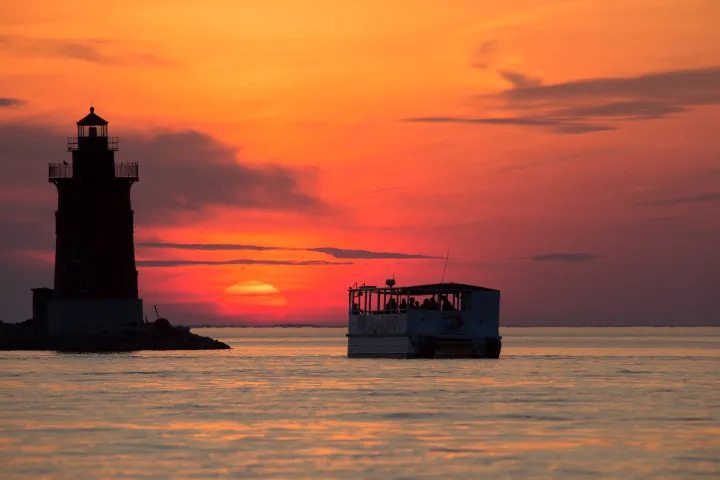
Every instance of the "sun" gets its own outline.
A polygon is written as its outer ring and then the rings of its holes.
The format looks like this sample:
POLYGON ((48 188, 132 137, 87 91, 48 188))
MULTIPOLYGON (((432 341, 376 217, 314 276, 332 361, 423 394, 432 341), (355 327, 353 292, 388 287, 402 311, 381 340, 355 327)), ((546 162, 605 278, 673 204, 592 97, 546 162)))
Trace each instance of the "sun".
POLYGON ((236 283, 227 287, 224 292, 233 303, 262 306, 273 306, 278 307, 287 305, 287 301, 278 288, 271 284, 255 280, 249 280, 236 283))
POLYGON ((280 290, 270 284, 255 280, 245 281, 228 286, 225 290, 225 293, 240 295, 271 295, 280 294, 280 290))

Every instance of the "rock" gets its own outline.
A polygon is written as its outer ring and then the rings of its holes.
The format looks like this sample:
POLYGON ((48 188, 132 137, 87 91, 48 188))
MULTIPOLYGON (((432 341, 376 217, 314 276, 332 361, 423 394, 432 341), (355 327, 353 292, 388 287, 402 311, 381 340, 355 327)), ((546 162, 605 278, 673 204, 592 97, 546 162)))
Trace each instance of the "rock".
POLYGON ((158 319, 154 321, 154 324, 157 329, 167 329, 171 328, 171 325, 168 319, 164 318, 158 318, 158 319))
POLYGON ((229 345, 214 339, 194 334, 185 328, 172 326, 167 319, 159 319, 154 322, 135 327, 129 327, 123 330, 92 333, 88 332, 67 332, 49 337, 46 325, 39 322, 29 321, 16 324, 0 323, 0 350, 53 350, 65 352, 121 352, 143 350, 194 350, 229 349, 229 345))

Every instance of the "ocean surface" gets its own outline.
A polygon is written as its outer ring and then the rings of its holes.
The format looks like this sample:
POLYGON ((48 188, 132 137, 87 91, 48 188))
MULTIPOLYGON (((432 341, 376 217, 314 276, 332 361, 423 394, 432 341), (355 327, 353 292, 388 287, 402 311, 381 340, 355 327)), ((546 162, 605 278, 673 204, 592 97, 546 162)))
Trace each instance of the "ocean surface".
POLYGON ((677 479, 720 478, 720 328, 503 328, 503 353, 499 360, 412 360, 346 359, 344 329, 227 328, 195 330, 230 343, 234 350, 199 352, 142 352, 126 354, 60 354, 49 352, 0 352, 0 477, 5 480, 20 478, 234 478, 343 479, 677 479))

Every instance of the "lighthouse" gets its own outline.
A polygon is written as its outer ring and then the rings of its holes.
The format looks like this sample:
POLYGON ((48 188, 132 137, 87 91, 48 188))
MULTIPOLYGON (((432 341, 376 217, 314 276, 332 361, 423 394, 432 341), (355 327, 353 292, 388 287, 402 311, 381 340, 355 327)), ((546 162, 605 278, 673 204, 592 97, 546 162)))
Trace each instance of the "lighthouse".
POLYGON ((58 205, 56 213, 56 243, 53 297, 47 309, 48 329, 50 335, 75 331, 88 333, 119 330, 143 324, 142 300, 138 298, 138 274, 136 268, 134 250, 133 212, 131 204, 131 186, 139 180, 137 163, 116 163, 114 157, 118 147, 118 138, 108 136, 108 122, 95 113, 91 106, 89 114, 77 122, 77 137, 68 137, 67 149, 72 155, 71 162, 49 163, 49 182, 56 186, 58 194, 58 205))

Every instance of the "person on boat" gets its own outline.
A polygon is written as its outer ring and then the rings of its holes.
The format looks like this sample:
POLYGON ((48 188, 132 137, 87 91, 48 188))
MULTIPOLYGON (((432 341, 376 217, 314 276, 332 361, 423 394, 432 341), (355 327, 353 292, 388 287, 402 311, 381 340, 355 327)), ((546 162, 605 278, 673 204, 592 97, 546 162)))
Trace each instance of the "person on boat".
POLYGON ((442 299, 442 310, 445 311, 451 311, 455 310, 453 306, 449 301, 447 297, 448 296, 443 296, 442 299))
POLYGON ((430 304, 430 300, 426 298, 426 299, 423 300, 422 307, 420 308, 425 309, 429 309, 431 308, 430 304))
POLYGON ((400 303, 399 308, 400 313, 405 313, 407 310, 408 306, 406 300, 403 298, 400 303))
POLYGON ((439 305, 436 299, 434 294, 429 301, 429 308, 433 310, 437 310, 439 307, 439 305))
POLYGON ((353 303, 353 306, 351 312, 354 315, 360 314, 359 307, 358 303, 353 303))
POLYGON ((409 299, 408 306, 409 309, 417 308, 417 303, 414 297, 410 297, 409 299))

